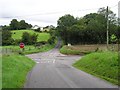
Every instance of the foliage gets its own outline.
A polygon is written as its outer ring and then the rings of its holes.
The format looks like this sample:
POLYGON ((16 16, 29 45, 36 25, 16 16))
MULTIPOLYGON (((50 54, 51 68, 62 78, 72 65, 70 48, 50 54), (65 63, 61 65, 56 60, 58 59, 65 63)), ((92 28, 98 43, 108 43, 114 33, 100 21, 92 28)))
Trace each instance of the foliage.
MULTIPOLYGON (((37 46, 31 45, 25 45, 24 50, 22 53, 23 54, 30 54, 35 53, 48 51, 55 47, 55 44, 49 45, 51 44, 47 44, 43 45, 40 45, 36 47, 37 46)), ((10 46, 2 46, 3 53, 4 51, 4 50, 9 49, 10 49, 14 52, 16 53, 20 53, 21 51, 21 49, 18 44, 17 46, 14 45, 10 46)), ((6 52, 7 51, 5 51, 5 52, 6 52)))
POLYGON ((57 23, 58 24, 57 28, 59 31, 60 35, 64 41, 66 45, 68 42, 68 33, 67 33, 69 29, 69 27, 70 27, 75 24, 76 24, 77 20, 72 16, 68 14, 69 15, 65 15, 61 17, 60 17, 57 23))
POLYGON ((75 66, 77 68, 87 72, 96 76, 100 77, 116 84, 118 84, 118 68, 119 64, 118 63, 118 53, 114 52, 95 52, 97 53, 92 53, 85 56, 74 64, 73 66, 75 66))
POLYGON ((22 38, 22 42, 26 44, 27 45, 31 45, 36 43, 37 41, 37 39, 38 35, 34 33, 35 34, 31 35, 27 32, 24 32, 22 38))
POLYGON ((110 38, 112 43, 113 43, 117 42, 117 38, 113 33, 110 38))
POLYGON ((20 27, 18 22, 17 19, 13 19, 10 24, 10 29, 13 30, 18 30, 20 27))
POLYGON ((3 27, 2 25, 2 30, 10 30, 10 26, 4 25, 3 27))
MULTIPOLYGON (((13 19, 10 23, 8 27, 10 27, 11 30, 15 30, 28 29, 32 27, 32 25, 25 22, 25 20, 23 20, 19 21, 21 22, 17 21, 17 19, 13 19)), ((6 26, 5 30, 7 28, 6 26)))
MULTIPOLYGON (((100 8, 98 11, 98 13, 91 13, 84 16, 85 17, 75 19, 73 16, 69 15, 65 15, 59 18, 58 22, 56 23, 58 23, 57 30, 59 33, 61 37, 65 43, 65 44, 69 43, 74 44, 99 44, 103 43, 102 44, 106 43, 106 32, 107 24, 106 13, 106 9, 104 8, 100 8)), ((114 13, 113 13, 110 9, 108 13, 109 19, 109 36, 111 36, 113 34, 117 35, 117 30, 116 17, 114 13)))
POLYGON ((2 45, 11 45, 13 43, 12 34, 9 30, 2 30, 2 45))
POLYGON ((50 39, 49 37, 48 42, 50 44, 54 44, 55 43, 56 35, 56 31, 55 30, 51 30, 49 31, 50 35, 50 39))

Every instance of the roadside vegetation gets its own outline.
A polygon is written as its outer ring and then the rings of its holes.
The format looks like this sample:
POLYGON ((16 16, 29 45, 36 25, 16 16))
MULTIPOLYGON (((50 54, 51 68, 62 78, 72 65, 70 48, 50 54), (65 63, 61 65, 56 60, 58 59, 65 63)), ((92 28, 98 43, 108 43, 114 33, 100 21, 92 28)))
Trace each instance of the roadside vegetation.
MULTIPOLYGON (((61 53, 63 54, 67 54, 70 55, 68 54, 73 55, 83 55, 95 52, 100 51, 107 51, 107 47, 106 44, 93 44, 91 45, 73 45, 69 46, 67 45, 63 45, 63 46, 60 50, 61 53)), ((118 51, 118 45, 116 44, 109 44, 109 50, 112 51, 118 51)))
POLYGON ((2 68, 2 88, 19 88, 23 87, 24 83, 25 83, 26 77, 28 73, 32 68, 35 64, 35 62, 28 58, 22 55, 23 56, 19 55, 3 55, 2 58, 2 65, 3 63, 2 68))
POLYGON ((73 54, 78 55, 85 54, 85 56, 83 56, 81 60, 77 61, 73 66, 79 69, 94 75, 107 80, 115 84, 118 84, 118 52, 117 54, 118 49, 119 49, 117 44, 119 44, 120 42, 120 24, 118 20, 115 18, 117 18, 113 11, 112 12, 109 8, 108 13, 107 11, 109 17, 107 18, 106 17, 106 13, 107 9, 103 7, 98 10, 97 13, 91 13, 79 18, 77 17, 75 17, 69 14, 67 14, 59 18, 59 19, 57 22, 57 30, 59 33, 59 35, 62 39, 64 43, 64 45, 60 50, 61 53, 66 54, 73 54), (107 35, 106 33, 107 27, 107 20, 110 22, 109 25, 109 37, 107 35), (109 46, 107 48, 106 41, 107 43, 106 37, 108 37, 109 38, 109 46), (71 46, 68 45, 72 44, 71 45, 71 46), (103 44, 103 48, 102 46, 103 44))
POLYGON ((53 47, 54 49, 55 44, 49 45, 51 44, 44 44, 46 45, 42 45, 38 47, 36 47, 33 45, 26 45, 24 48, 24 50, 22 49, 18 46, 13 46, 15 45, 9 46, 4 46, 0 47, 2 48, 2 53, 5 54, 13 53, 20 54, 30 54, 35 53, 48 51, 52 49, 53 47))
POLYGON ((72 65, 75 67, 86 72, 96 76, 102 78, 111 82, 118 85, 119 84, 118 81, 118 67, 119 69, 120 70, 118 62, 118 53, 116 52, 104 51, 106 52, 97 52, 86 55, 81 59, 72 65))
MULTIPOLYGON (((24 87, 25 82, 28 72, 32 69, 35 64, 35 62, 34 61, 30 59, 23 55, 27 54, 30 54, 35 53, 48 51, 55 47, 56 42, 57 44, 57 39, 55 35, 55 32, 52 28, 50 31, 44 32, 39 32, 35 30, 31 30, 30 28, 32 27, 31 24, 26 23, 24 20, 22 20, 19 22, 15 19, 13 19, 10 24, 11 25, 7 26, 6 25, 2 27, 2 47, 1 45, 0 49, 2 49, 2 56, 0 56, 1 59, 2 57, 2 88, 20 88, 24 87), (19 45, 22 41, 25 45, 23 49, 20 48, 19 45)), ((40 30, 39 28, 38 30, 40 30)))

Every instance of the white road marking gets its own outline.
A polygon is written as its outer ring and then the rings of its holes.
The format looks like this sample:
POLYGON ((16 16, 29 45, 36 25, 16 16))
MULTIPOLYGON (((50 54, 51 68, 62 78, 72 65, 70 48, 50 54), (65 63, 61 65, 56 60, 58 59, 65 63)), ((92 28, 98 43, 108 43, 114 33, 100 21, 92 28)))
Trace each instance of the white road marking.
POLYGON ((37 62, 35 63, 39 63, 41 62, 37 62))
POLYGON ((55 59, 54 58, 53 63, 55 63, 55 59))

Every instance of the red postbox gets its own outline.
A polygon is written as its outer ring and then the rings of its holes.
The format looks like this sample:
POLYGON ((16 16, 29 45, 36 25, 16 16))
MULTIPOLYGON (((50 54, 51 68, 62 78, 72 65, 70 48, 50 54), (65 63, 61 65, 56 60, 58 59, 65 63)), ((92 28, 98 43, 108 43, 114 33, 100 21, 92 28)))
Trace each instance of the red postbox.
POLYGON ((20 48, 24 48, 24 43, 20 43, 20 48))

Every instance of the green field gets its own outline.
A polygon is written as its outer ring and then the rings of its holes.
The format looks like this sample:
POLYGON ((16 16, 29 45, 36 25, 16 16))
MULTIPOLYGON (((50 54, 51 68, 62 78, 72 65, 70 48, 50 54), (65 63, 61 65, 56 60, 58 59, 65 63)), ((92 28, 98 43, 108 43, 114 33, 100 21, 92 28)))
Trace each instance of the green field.
POLYGON ((109 81, 115 84, 118 84, 118 65, 119 67, 118 60, 118 54, 117 52, 113 52, 108 51, 104 52, 98 52, 89 54, 85 56, 74 64, 72 65, 75 67, 79 69, 94 75, 109 81))
POLYGON ((23 32, 27 32, 31 34, 35 34, 34 33, 38 34, 38 37, 37 42, 42 41, 47 41, 49 39, 50 35, 49 33, 42 33, 36 32, 32 30, 14 30, 10 31, 12 32, 12 38, 15 39, 21 39, 22 37, 23 32))
POLYGON ((32 68, 35 64, 35 62, 28 58, 24 56, 18 55, 3 55, 2 58, 2 88, 22 88, 25 82, 26 78, 26 76, 28 73, 32 68))

